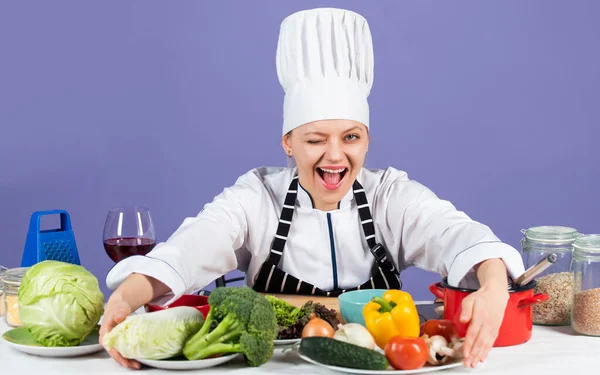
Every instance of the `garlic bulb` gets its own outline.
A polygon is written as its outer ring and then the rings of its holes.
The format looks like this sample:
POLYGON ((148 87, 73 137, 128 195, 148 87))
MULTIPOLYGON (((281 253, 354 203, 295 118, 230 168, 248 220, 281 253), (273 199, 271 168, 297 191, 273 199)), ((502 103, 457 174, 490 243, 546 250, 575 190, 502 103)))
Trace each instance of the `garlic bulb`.
POLYGON ((340 324, 338 325, 338 329, 333 337, 334 339, 352 344, 363 347, 369 349, 374 350, 376 345, 374 338, 366 328, 366 327, 356 323, 349 323, 344 325, 340 324))

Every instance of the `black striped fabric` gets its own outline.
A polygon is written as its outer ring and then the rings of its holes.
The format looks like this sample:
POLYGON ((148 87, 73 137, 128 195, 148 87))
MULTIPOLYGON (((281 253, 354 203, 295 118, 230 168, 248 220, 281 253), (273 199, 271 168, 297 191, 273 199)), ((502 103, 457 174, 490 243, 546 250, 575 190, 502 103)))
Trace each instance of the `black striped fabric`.
POLYGON ((337 296, 348 291, 364 289, 400 289, 402 285, 398 272, 391 261, 387 257, 387 250, 381 245, 376 242, 374 225, 364 189, 357 180, 353 185, 353 191, 366 241, 376 261, 373 268, 371 278, 361 285, 350 289, 339 289, 327 291, 322 290, 281 270, 278 266, 282 256, 292 220, 297 195, 298 177, 295 176, 289 186, 281 213, 275 237, 272 242, 269 256, 266 262, 261 267, 253 287, 257 291, 263 293, 293 294, 304 295, 337 296))
POLYGON ((399 274, 395 268, 394 264, 387 257, 387 252, 383 245, 377 243, 375 239, 375 229, 364 188, 360 184, 357 180, 353 185, 354 197, 359 211, 359 215, 366 241, 377 263, 381 267, 395 274, 399 274))

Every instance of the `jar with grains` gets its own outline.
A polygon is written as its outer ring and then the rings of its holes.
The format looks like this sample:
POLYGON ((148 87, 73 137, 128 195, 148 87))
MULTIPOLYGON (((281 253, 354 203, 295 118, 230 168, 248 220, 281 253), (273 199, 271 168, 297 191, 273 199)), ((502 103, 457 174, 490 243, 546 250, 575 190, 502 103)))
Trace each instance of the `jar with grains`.
POLYGON ((19 312, 18 293, 23 276, 28 269, 26 266, 22 268, 17 268, 6 270, 3 281, 5 297, 5 306, 6 310, 5 315, 5 320, 7 324, 13 327, 17 327, 22 325, 19 312))
POLYGON ((585 235, 578 238, 574 243, 573 262, 572 268, 574 284, 573 293, 573 305, 571 323, 573 329, 580 334, 594 336, 600 336, 600 235, 585 235))
POLYGON ((3 280, 5 272, 7 269, 6 267, 0 266, 0 318, 2 318, 5 314, 5 310, 6 310, 5 306, 4 291, 4 287, 3 280))
POLYGON ((538 226, 521 231, 524 235, 521 242, 524 258, 525 267, 529 268, 553 252, 558 256, 556 262, 537 277, 534 292, 548 294, 549 300, 533 306, 533 323, 537 325, 568 326, 571 322, 573 279, 571 271, 571 266, 574 242, 580 235, 576 229, 562 226, 538 226))

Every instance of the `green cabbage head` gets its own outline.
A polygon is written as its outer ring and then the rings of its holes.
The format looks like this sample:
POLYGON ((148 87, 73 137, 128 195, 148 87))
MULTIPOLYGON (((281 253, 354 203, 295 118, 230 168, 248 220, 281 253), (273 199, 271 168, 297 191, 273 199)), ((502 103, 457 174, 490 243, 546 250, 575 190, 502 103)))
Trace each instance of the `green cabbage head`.
POLYGON ((172 358, 182 354, 183 348, 187 340, 201 328, 204 322, 204 317, 197 309, 187 306, 180 306, 149 313, 131 315, 103 336, 103 345, 108 350, 115 348, 123 357, 131 359, 149 359, 156 360, 172 358))
POLYGON ((97 278, 91 273, 81 266, 59 261, 46 260, 31 266, 24 275, 19 289, 18 296, 20 317, 24 327, 28 330, 36 341, 42 345, 50 347, 76 346, 84 340, 96 327, 104 311, 104 296, 100 289, 97 278))

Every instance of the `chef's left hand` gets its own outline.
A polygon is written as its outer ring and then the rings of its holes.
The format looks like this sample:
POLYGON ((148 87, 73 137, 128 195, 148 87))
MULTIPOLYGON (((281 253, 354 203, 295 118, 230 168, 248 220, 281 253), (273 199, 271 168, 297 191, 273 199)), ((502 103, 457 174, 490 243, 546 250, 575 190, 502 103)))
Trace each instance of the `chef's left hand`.
POLYGON ((474 367, 480 362, 484 362, 496 339, 502 322, 509 297, 509 293, 506 285, 491 285, 489 286, 483 286, 477 291, 472 293, 463 300, 460 318, 460 323, 465 324, 469 324, 466 335, 463 349, 464 359, 464 365, 467 367, 474 367))

